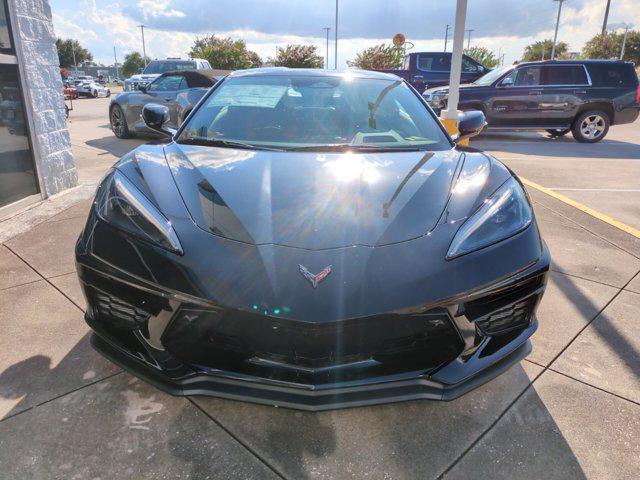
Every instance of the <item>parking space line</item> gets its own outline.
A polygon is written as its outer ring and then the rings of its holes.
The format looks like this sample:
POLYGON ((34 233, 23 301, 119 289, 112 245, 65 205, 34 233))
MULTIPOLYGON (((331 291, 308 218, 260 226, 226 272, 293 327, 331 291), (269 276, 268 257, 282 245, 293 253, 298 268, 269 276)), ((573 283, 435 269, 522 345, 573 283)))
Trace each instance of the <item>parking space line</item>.
POLYGON ((637 229, 617 220, 591 208, 543 186, 522 177, 519 177, 522 182, 526 185, 550 196, 583 212, 632 235, 640 239, 640 230, 637 229))

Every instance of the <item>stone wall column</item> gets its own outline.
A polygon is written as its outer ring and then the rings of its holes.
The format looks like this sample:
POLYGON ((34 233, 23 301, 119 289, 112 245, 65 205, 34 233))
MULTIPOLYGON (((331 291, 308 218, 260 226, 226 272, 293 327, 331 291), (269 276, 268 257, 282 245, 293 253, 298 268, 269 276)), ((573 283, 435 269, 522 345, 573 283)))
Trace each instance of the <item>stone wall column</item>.
POLYGON ((48 0, 8 0, 9 9, 25 104, 38 180, 43 197, 47 197, 77 185, 77 172, 71 149, 71 145, 64 108, 63 85, 59 68, 59 61, 55 44, 56 37, 53 29, 51 10, 48 0))

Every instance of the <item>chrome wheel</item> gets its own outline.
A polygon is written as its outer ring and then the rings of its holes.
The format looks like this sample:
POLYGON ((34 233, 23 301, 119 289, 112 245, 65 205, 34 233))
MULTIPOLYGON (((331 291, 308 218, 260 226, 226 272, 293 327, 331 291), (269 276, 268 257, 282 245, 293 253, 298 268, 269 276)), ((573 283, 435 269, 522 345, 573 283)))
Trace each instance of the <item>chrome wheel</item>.
POLYGON ((604 133, 606 128, 606 124, 605 119, 601 116, 597 114, 593 114, 584 118, 580 125, 580 131, 583 136, 589 140, 593 140, 599 137, 604 133))

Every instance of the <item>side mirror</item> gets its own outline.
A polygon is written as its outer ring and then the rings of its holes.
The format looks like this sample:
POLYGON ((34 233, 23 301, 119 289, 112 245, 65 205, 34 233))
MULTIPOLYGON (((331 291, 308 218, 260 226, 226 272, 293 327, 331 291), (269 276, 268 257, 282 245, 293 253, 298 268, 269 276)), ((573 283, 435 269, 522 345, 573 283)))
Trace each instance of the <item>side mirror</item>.
POLYGON ((165 125, 170 121, 170 117, 169 110, 167 106, 151 103, 146 105, 145 105, 142 111, 142 116, 145 123, 149 128, 155 131, 168 136, 172 136, 178 131, 165 125))
POLYGON ((508 76, 501 81, 498 86, 503 88, 513 86, 514 82, 512 77, 508 76))
POLYGON ((144 93, 148 92, 147 91, 147 85, 141 84, 140 83, 137 87, 138 90, 144 93))
POLYGON ((463 140, 478 135, 483 130, 487 123, 483 112, 478 110, 470 110, 459 115, 458 120, 458 128, 459 134, 453 139, 457 143, 463 140))

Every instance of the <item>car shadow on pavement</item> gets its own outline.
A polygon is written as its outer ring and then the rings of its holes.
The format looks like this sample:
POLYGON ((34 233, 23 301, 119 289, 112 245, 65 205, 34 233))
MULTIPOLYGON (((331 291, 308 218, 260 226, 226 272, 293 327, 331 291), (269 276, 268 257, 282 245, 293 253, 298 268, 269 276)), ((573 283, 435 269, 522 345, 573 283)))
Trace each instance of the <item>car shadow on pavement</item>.
POLYGON ((640 159, 640 145, 606 138, 596 144, 583 144, 576 141, 569 135, 557 138, 552 138, 548 136, 537 134, 503 133, 495 133, 491 132, 479 136, 471 141, 471 146, 479 149, 526 155, 531 155, 533 150, 537 156, 618 159, 640 159))
MULTIPOLYGON (((620 298, 618 294, 596 317, 591 319, 585 330, 590 328, 608 345, 608 351, 617 357, 619 361, 636 379, 640 378, 640 352, 613 323, 611 318, 605 311, 611 308, 614 302, 620 298)), ((588 297, 584 296, 571 277, 566 275, 567 282, 558 282, 558 286, 568 299, 582 299, 573 303, 587 319, 592 311, 600 311, 588 297)), ((629 325, 629 334, 635 335, 635 330, 629 325)), ((610 371, 601 373, 604 375, 616 375, 610 371)), ((590 358, 580 357, 582 361, 587 362, 590 358)), ((551 368, 558 359, 551 363, 551 368)), ((594 368, 585 363, 590 369, 594 368)), ((608 367, 602 364, 603 369, 608 367)), ((634 277, 640 274, 639 271, 634 277)), ((584 335, 585 331, 579 334, 584 335)))
POLYGON ((102 150, 106 153, 109 153, 117 157, 121 157, 141 145, 148 143, 156 143, 159 141, 155 139, 131 138, 133 139, 120 139, 112 135, 86 141, 86 145, 102 150))

